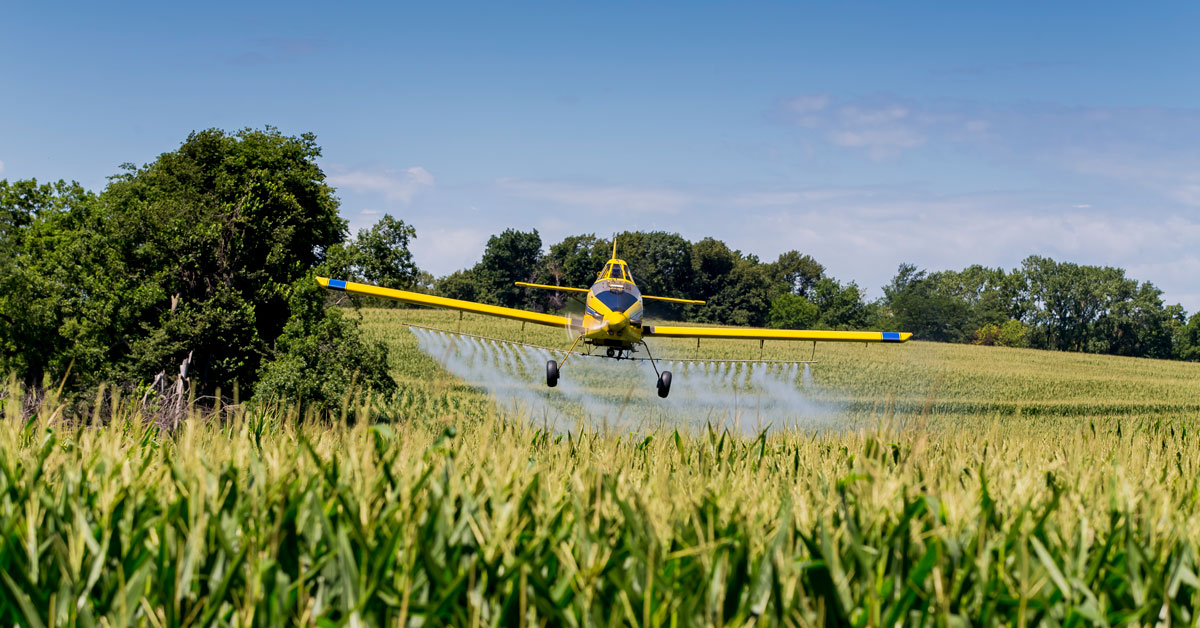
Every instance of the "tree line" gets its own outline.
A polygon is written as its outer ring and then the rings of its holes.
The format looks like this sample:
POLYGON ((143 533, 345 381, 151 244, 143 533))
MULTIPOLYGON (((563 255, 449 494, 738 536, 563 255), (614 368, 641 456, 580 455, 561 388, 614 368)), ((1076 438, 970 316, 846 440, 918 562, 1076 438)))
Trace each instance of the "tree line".
MULTIPOLYGON (((958 271, 929 272, 903 263, 879 299, 869 300, 855 282, 838 281, 815 258, 794 250, 781 253, 774 261, 764 262, 711 237, 692 243, 677 233, 656 232, 617 233, 618 256, 627 261, 642 292, 653 295, 701 299, 706 305, 652 304, 648 314, 659 319, 797 329, 877 329, 912 331, 917 339, 1200 361, 1200 313, 1188 317, 1182 305, 1164 305, 1161 291, 1151 283, 1128 278, 1121 268, 1080 265, 1032 255, 1012 270, 975 265, 958 271)), ((611 240, 591 234, 570 236, 545 248, 537 230, 526 232, 510 229, 490 237, 479 263, 431 282, 425 273, 425 288, 443 296, 553 312, 571 306, 566 294, 516 287, 516 281, 587 288, 611 253, 611 240)), ((421 273, 415 271, 392 287, 413 287, 421 273)))

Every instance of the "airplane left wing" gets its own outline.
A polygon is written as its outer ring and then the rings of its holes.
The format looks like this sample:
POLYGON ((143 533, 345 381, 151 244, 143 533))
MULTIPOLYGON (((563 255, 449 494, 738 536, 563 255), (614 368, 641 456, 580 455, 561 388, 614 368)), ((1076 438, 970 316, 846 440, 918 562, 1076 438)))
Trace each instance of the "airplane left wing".
POLYGON ((584 293, 588 293, 589 289, 569 287, 539 284, 517 281, 519 282, 514 282, 514 285, 525 287, 544 289, 558 291, 584 293))
POLYGON ((909 340, 913 334, 906 332, 846 331, 765 329, 751 328, 693 327, 661 326, 656 325, 643 327, 643 335, 649 337, 686 338, 738 339, 856 342, 871 342, 900 343, 909 340))
POLYGON ((385 288, 377 286, 321 277, 317 277, 318 283, 324 287, 356 294, 383 297, 408 303, 475 313, 557 327, 568 327, 571 321, 565 317, 485 304, 469 301, 434 296, 415 292, 385 288))

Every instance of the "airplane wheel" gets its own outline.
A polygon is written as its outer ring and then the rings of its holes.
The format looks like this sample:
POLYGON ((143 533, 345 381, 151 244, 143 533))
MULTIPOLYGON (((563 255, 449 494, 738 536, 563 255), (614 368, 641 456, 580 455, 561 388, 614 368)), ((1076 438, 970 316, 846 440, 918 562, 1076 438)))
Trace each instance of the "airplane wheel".
POLYGON ((559 378, 559 372, 558 363, 554 360, 548 360, 546 367, 546 380, 548 387, 555 387, 559 378))
POLYGON ((606 356, 610 358, 614 358, 615 352, 613 348, 608 348, 606 351, 606 356))
POLYGON ((658 396, 661 398, 667 398, 670 391, 672 376, 671 371, 663 371, 660 376, 657 384, 658 392, 658 396))

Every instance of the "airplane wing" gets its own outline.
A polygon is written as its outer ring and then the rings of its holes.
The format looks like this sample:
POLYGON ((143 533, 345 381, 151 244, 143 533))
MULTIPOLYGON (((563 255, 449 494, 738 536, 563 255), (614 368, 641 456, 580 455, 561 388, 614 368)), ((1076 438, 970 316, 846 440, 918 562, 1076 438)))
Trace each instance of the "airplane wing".
POLYGON ((706 302, 701 300, 685 299, 681 298, 663 297, 647 295, 642 295, 642 298, 646 300, 653 300, 678 303, 691 304, 705 304, 706 302))
POLYGON ((858 342, 904 342, 910 339, 912 334, 907 332, 848 331, 766 329, 752 328, 694 327, 661 326, 655 325, 643 327, 643 335, 650 337, 684 338, 739 339, 858 342))
POLYGON ((439 297, 415 292, 385 288, 377 286, 321 277, 317 277, 318 283, 324 287, 356 294, 383 297, 408 303, 475 313, 557 327, 568 327, 571 321, 566 317, 443 297, 439 297))
POLYGON ((569 292, 588 293, 589 289, 569 287, 538 284, 518 281, 513 283, 518 286, 569 292))
MULTIPOLYGON (((551 290, 584 293, 590 292, 589 289, 538 284, 518 281, 513 283, 518 286, 551 290)), ((688 304, 705 304, 705 301, 679 298, 652 296, 643 294, 642 298, 646 300, 655 300, 669 302, 688 304)))

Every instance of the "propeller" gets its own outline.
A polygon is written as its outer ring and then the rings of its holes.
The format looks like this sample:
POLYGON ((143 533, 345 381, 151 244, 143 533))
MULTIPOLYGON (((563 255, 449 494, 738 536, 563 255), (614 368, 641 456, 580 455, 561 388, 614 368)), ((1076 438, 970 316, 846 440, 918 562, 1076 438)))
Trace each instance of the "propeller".
POLYGON ((565 328, 568 340, 574 342, 582 335, 601 329, 607 324, 603 322, 595 323, 591 325, 585 325, 584 318, 581 314, 574 313, 568 316, 570 322, 565 328))

